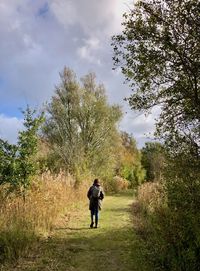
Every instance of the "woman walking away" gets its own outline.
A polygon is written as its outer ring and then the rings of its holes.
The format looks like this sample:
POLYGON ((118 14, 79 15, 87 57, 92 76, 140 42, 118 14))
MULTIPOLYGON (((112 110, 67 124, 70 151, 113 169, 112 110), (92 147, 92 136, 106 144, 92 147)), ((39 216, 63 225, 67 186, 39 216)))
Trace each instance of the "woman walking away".
POLYGON ((98 226, 99 212, 100 209, 101 211, 101 201, 102 201, 104 197, 104 193, 102 188, 98 179, 95 179, 93 184, 89 189, 87 195, 87 196, 90 201, 89 205, 89 209, 91 212, 91 221, 90 228, 93 228, 93 227, 94 225, 94 216, 95 218, 95 225, 94 229, 95 228, 99 227, 98 226))

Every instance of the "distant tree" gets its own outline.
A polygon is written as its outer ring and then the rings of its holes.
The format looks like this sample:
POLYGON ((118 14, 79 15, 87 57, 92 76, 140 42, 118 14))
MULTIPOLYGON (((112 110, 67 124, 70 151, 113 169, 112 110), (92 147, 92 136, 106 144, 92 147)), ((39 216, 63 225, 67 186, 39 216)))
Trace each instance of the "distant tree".
POLYGON ((130 183, 132 187, 134 187, 138 186, 143 181, 145 176, 145 172, 141 164, 141 154, 139 150, 137 149, 136 142, 132 135, 130 135, 126 132, 122 132, 121 135, 121 148, 119 154, 118 165, 117 174, 131 182, 130 183))
POLYGON ((164 148, 160 143, 154 142, 146 142, 144 147, 143 147, 141 151, 142 155, 142 160, 141 158, 142 166, 145 168, 146 172, 146 177, 147 181, 159 181, 162 179, 163 175, 164 168, 165 164, 165 157, 164 148))
POLYGON ((149 111, 154 106, 160 106, 162 111, 157 127, 157 135, 165 140, 171 152, 178 153, 182 152, 183 148, 186 153, 192 157, 199 157, 200 153, 200 65, 200 11, 199 13, 200 4, 198 0, 186 1, 172 0, 168 1, 164 0, 141 0, 135 2, 133 10, 132 8, 129 13, 124 14, 123 30, 122 34, 113 37, 114 61, 116 67, 121 67, 122 71, 133 90, 133 93, 128 100, 132 109, 149 111))
POLYGON ((65 67, 62 73, 60 73, 60 83, 56 88, 55 93, 47 107, 47 116, 43 131, 44 136, 51 146, 53 153, 60 161, 60 165, 73 174, 78 170, 87 169, 97 174, 101 172, 101 175, 110 170, 114 171, 115 156, 114 152, 118 139, 117 125, 122 115, 119 106, 113 105, 109 105, 107 100, 104 85, 97 85, 94 74, 89 74, 82 78, 80 83, 76 78, 75 72, 65 67))

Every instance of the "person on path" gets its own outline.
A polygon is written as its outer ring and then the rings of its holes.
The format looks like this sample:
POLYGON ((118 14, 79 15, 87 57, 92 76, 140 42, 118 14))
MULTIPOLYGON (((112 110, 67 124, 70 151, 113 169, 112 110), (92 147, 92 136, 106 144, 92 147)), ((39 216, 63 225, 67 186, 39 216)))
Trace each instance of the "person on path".
POLYGON ((89 209, 91 212, 91 221, 90 228, 93 228, 94 225, 94 216, 95 218, 95 226, 94 228, 97 228, 98 226, 99 214, 99 210, 101 210, 101 203, 104 198, 104 193, 102 188, 98 179, 95 179, 93 184, 89 189, 87 195, 88 198, 90 202, 89 203, 89 209))

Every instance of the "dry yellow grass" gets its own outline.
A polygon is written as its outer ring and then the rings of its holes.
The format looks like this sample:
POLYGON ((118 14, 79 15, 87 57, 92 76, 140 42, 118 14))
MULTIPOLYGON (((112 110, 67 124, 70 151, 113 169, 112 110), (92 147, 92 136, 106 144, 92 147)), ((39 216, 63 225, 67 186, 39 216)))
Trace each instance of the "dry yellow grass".
POLYGON ((163 187, 161 183, 157 182, 148 182, 143 184, 138 188, 137 199, 138 203, 144 208, 151 212, 163 205, 165 201, 165 195, 163 187))
MULTIPOLYGON (((0 209, 0 220, 1 222, 0 227, 1 231, 4 228, 8 229, 14 223, 18 223, 18 221, 26 221, 32 229, 41 230, 50 230, 60 213, 64 211, 65 209, 69 209, 76 204, 82 200, 85 196, 86 189, 83 185, 78 188, 74 188, 73 182, 74 183, 73 179, 69 176, 65 176, 62 174, 53 177, 50 173, 46 173, 40 177, 33 184, 30 191, 29 190, 26 197, 25 204, 21 197, 14 195, 14 194, 6 198, 4 197, 1 198, 0 209)), ((2 194, 6 194, 2 190, 2 194)))
POLYGON ((125 190, 127 190, 128 189, 130 185, 129 181, 126 180, 119 176, 117 176, 113 177, 110 181, 108 181, 104 184, 104 188, 106 191, 119 192, 125 190))
POLYGON ((0 253, 0 260, 7 258, 14 258, 20 256, 21 251, 26 250, 30 240, 30 242, 40 235, 48 234, 49 232, 55 224, 62 213, 69 214, 86 198, 86 192, 87 186, 83 184, 78 187, 74 186, 75 182, 71 176, 67 176, 63 173, 53 176, 48 172, 40 176, 38 176, 33 183, 32 187, 27 193, 25 203, 22 197, 12 194, 6 196, 7 187, 1 186, 0 195, 0 239, 2 247, 0 253))

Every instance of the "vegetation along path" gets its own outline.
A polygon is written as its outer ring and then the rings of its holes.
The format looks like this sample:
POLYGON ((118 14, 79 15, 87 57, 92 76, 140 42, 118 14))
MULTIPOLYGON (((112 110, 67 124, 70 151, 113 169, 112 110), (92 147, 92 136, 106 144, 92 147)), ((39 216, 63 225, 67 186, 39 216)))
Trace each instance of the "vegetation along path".
POLYGON ((86 205, 70 219, 70 222, 60 225, 53 231, 52 235, 40 244, 35 255, 31 255, 25 259, 21 259, 18 264, 11 270, 42 271, 50 270, 67 271, 94 271, 92 270, 100 271, 104 270, 115 271, 119 270, 124 271, 134 270, 134 263, 132 258, 133 238, 134 237, 130 210, 131 212, 131 204, 133 200, 132 191, 122 193, 111 196, 107 196, 103 205, 103 209, 100 214, 100 224, 98 229, 89 229, 89 211, 86 205))

